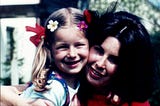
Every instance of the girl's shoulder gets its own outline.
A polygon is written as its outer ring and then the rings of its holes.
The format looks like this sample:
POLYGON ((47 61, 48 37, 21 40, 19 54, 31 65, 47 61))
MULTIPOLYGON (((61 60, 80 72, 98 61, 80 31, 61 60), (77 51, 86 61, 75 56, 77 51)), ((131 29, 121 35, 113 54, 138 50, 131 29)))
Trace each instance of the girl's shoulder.
POLYGON ((64 100, 65 104, 68 104, 69 102, 69 93, 67 84, 65 80, 57 74, 53 72, 49 75, 48 80, 46 86, 49 90, 50 95, 54 95, 52 97, 56 96, 58 100, 61 99, 59 100, 64 100))
POLYGON ((54 87, 59 88, 60 87, 64 88, 65 92, 68 92, 68 87, 66 81, 60 76, 54 72, 52 72, 48 77, 47 84, 46 82, 46 87, 51 88, 53 87, 54 89, 54 87))

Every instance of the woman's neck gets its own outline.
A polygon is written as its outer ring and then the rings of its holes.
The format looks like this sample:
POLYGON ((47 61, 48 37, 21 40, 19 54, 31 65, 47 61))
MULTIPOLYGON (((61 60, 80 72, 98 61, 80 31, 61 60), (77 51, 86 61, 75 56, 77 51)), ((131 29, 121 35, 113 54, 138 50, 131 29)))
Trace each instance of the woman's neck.
POLYGON ((109 87, 96 87, 94 86, 92 87, 92 84, 91 87, 93 91, 93 94, 97 94, 97 95, 108 95, 109 94, 110 90, 108 89, 109 87), (94 89, 93 89, 94 88, 94 89))

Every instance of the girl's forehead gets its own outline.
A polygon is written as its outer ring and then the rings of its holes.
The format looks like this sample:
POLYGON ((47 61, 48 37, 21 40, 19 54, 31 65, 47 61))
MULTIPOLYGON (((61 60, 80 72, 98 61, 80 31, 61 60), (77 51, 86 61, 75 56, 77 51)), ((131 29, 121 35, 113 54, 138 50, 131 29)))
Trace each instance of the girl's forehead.
POLYGON ((83 31, 77 26, 79 25, 71 24, 73 25, 62 26, 58 29, 61 30, 61 29, 64 30, 62 29, 70 30, 74 30, 83 31))
POLYGON ((64 27, 66 28, 62 27, 64 28, 60 28, 56 31, 55 35, 55 39, 71 39, 82 38, 86 38, 84 32, 77 29, 73 27, 64 27))

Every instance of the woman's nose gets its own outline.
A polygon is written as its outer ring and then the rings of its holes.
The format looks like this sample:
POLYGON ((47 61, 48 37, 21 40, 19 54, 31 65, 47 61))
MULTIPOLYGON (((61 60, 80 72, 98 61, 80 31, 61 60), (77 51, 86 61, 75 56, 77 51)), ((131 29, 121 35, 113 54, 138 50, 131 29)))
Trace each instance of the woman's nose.
POLYGON ((105 69, 106 67, 106 59, 103 57, 99 59, 96 63, 96 67, 99 69, 105 69))

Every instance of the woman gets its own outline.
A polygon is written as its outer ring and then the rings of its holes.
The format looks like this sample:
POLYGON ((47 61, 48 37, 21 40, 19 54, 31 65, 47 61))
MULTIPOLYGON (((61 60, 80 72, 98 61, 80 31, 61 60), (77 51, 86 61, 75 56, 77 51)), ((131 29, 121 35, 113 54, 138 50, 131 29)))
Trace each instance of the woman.
POLYGON ((150 36, 145 28, 142 24, 140 18, 130 13, 122 11, 116 12, 107 12, 99 17, 96 12, 86 11, 85 13, 88 20, 91 26, 88 27, 88 33, 90 36, 89 40, 90 42, 90 51, 86 73, 86 79, 83 79, 78 93, 78 97, 80 101, 82 106, 111 106, 115 105, 128 106, 149 106, 148 98, 152 95, 152 86, 153 88, 152 82, 154 67, 152 49, 150 40, 150 36))

